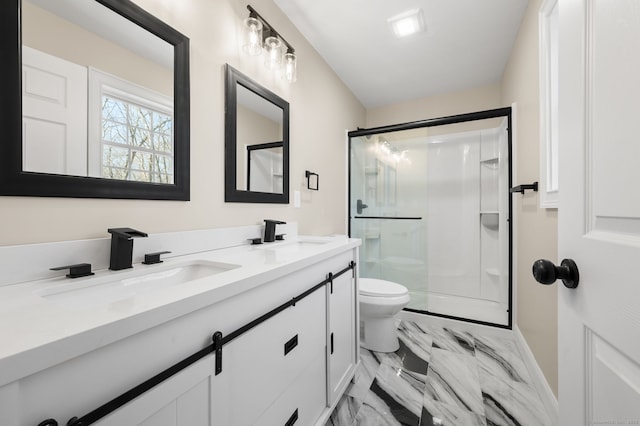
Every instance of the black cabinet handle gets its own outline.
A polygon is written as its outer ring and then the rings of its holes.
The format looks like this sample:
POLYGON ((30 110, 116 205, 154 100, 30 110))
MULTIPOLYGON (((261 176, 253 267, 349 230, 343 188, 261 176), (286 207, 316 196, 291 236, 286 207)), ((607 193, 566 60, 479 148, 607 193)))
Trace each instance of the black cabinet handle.
POLYGON ((296 409, 290 417, 285 424, 285 426, 291 426, 295 424, 298 419, 298 409, 296 409))
POLYGON ((571 259, 563 259, 559 267, 554 265, 551 261, 544 259, 540 259, 534 262, 532 269, 534 277, 539 283, 547 285, 553 284, 557 279, 561 279, 567 288, 577 288, 579 281, 579 272, 576 263, 571 259))
POLYGON ((330 336, 330 354, 333 354, 334 352, 334 333, 331 333, 330 336))
POLYGON ((298 345, 298 335, 295 335, 294 337, 287 341, 284 345, 284 354, 285 356, 298 345))

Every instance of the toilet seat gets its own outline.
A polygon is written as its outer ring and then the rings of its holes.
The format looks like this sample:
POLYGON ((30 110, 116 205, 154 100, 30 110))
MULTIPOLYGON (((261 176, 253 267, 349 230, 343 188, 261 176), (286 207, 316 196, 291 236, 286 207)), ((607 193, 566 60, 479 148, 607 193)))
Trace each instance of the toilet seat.
POLYGON ((361 296, 378 297, 399 297, 408 294, 407 288, 399 284, 392 282, 378 279, 368 278, 361 278, 359 281, 359 292, 361 296))

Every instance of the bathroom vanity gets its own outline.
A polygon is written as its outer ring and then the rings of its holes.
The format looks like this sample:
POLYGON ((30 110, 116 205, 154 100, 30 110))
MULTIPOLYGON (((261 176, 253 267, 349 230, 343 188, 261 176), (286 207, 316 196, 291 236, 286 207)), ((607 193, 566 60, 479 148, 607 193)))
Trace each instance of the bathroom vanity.
POLYGON ((0 259, 10 270, 0 291, 0 422, 4 426, 34 426, 53 418, 62 426, 76 416, 92 425, 323 425, 353 376, 358 357, 357 251, 360 241, 343 237, 297 237, 295 225, 285 225, 288 240, 253 246, 245 240, 260 235, 261 226, 162 234, 136 241, 133 269, 118 271, 95 269, 95 276, 73 279, 61 276, 33 281, 33 269, 21 274, 21 260, 26 252, 45 257, 44 262, 56 262, 62 250, 82 254, 100 268, 104 251, 108 249, 109 239, 0 248, 0 259), (170 374, 131 401, 116 398, 173 366, 170 374), (160 249, 173 251, 161 264, 140 265, 143 253, 160 249), (225 340, 217 347, 213 335, 225 340))

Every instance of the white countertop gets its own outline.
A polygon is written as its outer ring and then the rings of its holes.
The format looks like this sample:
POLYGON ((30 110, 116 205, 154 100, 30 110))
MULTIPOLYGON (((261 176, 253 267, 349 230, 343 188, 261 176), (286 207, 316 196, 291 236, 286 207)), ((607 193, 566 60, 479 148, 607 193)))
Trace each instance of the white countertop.
POLYGON ((294 239, 255 246, 245 245, 170 258, 157 265, 134 264, 134 268, 120 271, 96 270, 94 276, 72 279, 60 277, 0 287, 0 382, 1 386, 87 352, 94 350, 152 327, 213 304, 360 245, 360 240, 339 236, 331 237, 296 237, 294 239), (42 296, 58 289, 83 288, 110 277, 117 278, 165 269, 196 260, 233 264, 239 267, 215 275, 140 294, 109 303, 96 302, 89 305, 68 305, 42 296), (296 241, 318 241, 319 238, 325 239, 322 244, 295 245, 296 241))

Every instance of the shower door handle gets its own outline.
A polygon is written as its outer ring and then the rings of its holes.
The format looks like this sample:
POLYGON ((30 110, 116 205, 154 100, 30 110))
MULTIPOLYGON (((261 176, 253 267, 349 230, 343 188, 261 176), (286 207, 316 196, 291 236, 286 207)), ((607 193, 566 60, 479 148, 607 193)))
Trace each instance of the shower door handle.
POLYGON ((561 279, 567 288, 577 288, 579 281, 579 272, 576 263, 571 259, 563 259, 559 267, 555 265, 551 261, 544 259, 540 259, 534 262, 532 269, 534 277, 539 283, 547 285, 553 284, 557 279, 561 279))
POLYGON ((363 210, 364 209, 368 207, 368 205, 364 204, 361 199, 357 199, 356 206, 356 208, 357 214, 361 214, 363 210))

